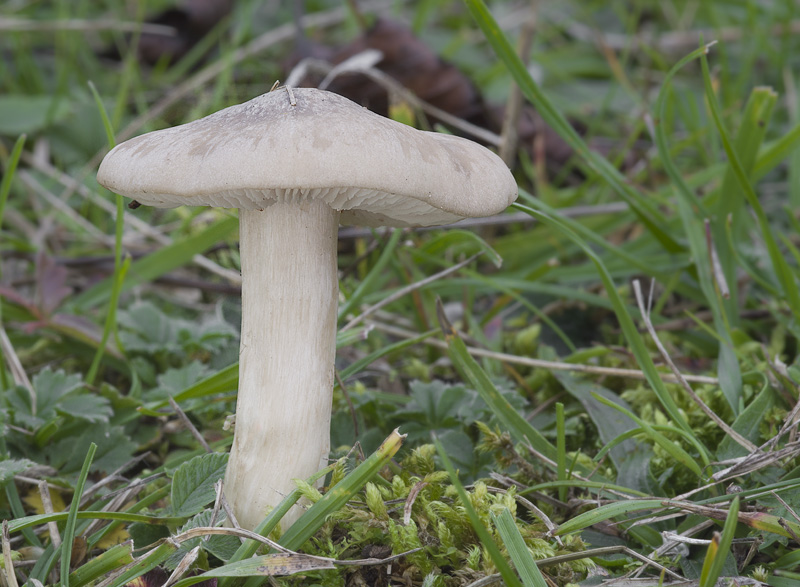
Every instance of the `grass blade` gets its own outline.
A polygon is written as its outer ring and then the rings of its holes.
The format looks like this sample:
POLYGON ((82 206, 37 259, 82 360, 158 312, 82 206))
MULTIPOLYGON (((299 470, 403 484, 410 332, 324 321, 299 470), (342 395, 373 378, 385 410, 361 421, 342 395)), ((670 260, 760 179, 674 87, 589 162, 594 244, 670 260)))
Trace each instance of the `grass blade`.
POLYGON ((403 235, 403 231, 395 228, 383 249, 381 254, 373 267, 352 293, 348 296, 346 301, 341 305, 338 312, 338 316, 342 318, 352 312, 364 297, 368 293, 372 290, 379 279, 383 276, 385 267, 394 256, 394 252, 403 235))
POLYGON ((469 10, 497 55, 506 66, 525 97, 534 105, 541 116, 570 146, 591 171, 597 174, 625 200, 641 221, 658 240, 667 251, 674 252, 681 250, 683 246, 672 237, 668 228, 645 196, 635 191, 628 183, 625 177, 603 157, 592 151, 561 113, 545 95, 534 80, 482 0, 464 0, 469 10))
POLYGON ((715 586, 720 575, 726 558, 731 553, 731 546, 738 520, 739 504, 739 499, 737 495, 732 502, 728 513, 728 517, 725 522, 722 533, 715 533, 706 554, 699 581, 699 587, 711 587, 715 586))
POLYGON ((445 315, 442 303, 440 298, 437 302, 437 315, 448 346, 448 353, 457 371, 479 394, 510 433, 516 442, 527 442, 536 450, 551 460, 555 461, 557 457, 557 449, 511 406, 508 402, 500 393, 485 372, 469 353, 463 341, 445 315))
POLYGON ((10 155, 6 163, 2 179, 0 182, 0 226, 2 226, 5 206, 9 195, 14 175, 19 162, 26 139, 26 135, 23 134, 18 137, 13 147, 10 155))
POLYGON ((599 274, 626 339, 636 359, 648 382, 657 395, 667 413, 677 425, 694 437, 692 429, 682 414, 658 373, 649 352, 614 283, 603 262, 591 248, 577 235, 557 218, 520 204, 513 204, 514 207, 555 228, 575 242, 593 262, 599 274))
MULTIPOLYGON (((130 259, 122 260, 122 239, 124 227, 124 218, 125 210, 123 198, 120 194, 115 194, 116 211, 115 228, 115 240, 114 271, 112 278, 111 296, 101 339, 86 378, 87 385, 92 385, 97 374, 101 360, 105 353, 107 341, 112 332, 116 333, 117 329, 116 318, 119 298, 127 270, 130 265, 130 259)), ((93 83, 89 81, 89 86, 102 119, 108 142, 109 148, 113 148, 116 144, 112 125, 104 106, 102 100, 93 83)))
POLYGON ((62 535, 61 558, 61 583, 62 587, 69 587, 70 563, 77 519, 81 498, 89 472, 89 468, 94 457, 97 447, 96 443, 91 443, 89 448, 76 484, 65 527, 62 535))
POLYGON ((524 587, 501 553, 499 547, 483 524, 471 503, 468 495, 458 478, 458 475, 438 438, 433 434, 433 440, 444 467, 448 473, 451 481, 459 496, 462 506, 466 512, 475 531, 482 545, 489 554, 494 564, 508 587, 524 587))
MULTIPOLYGON (((196 234, 177 241, 154 252, 132 263, 128 272, 128 277, 121 291, 126 291, 138 285, 149 283, 164 274, 189 262, 194 255, 202 252, 230 236, 238 228, 238 220, 234 217, 226 216, 196 234)), ((111 297, 115 278, 112 275, 74 298, 71 303, 76 312, 84 311, 104 303, 111 297)))
POLYGON ((774 237, 774 232, 755 191, 746 173, 738 154, 734 148, 728 132, 722 120, 721 109, 714 91, 707 59, 702 57, 701 62, 708 106, 725 150, 732 170, 742 191, 756 216, 762 239, 764 240, 777 280, 781 285, 783 296, 796 320, 800 319, 800 295, 794 275, 787 261, 781 252, 774 237))
POLYGON ((518 528, 510 511, 506 508, 498 515, 492 514, 492 518, 513 563, 525 587, 548 587, 547 583, 544 578, 528 548, 518 528))
POLYGON ((348 501, 395 455, 402 445, 405 437, 395 430, 387 437, 376 451, 341 481, 332 488, 291 526, 281 538, 279 544, 291 550, 296 550, 320 528, 328 516, 339 509, 348 501))
POLYGON ((614 502, 580 514, 561 524, 554 534, 559 536, 582 530, 593 525, 613 518, 618 516, 636 512, 659 509, 663 508, 663 500, 657 499, 648 499, 644 500, 634 500, 614 502))

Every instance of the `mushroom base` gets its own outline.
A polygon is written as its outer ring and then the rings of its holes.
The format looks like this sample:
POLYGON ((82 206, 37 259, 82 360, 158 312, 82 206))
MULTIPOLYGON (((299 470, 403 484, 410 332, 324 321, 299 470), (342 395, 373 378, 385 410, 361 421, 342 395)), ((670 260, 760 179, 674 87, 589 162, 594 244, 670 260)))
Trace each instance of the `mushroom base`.
MULTIPOLYGON (((326 465, 330 447, 330 425, 338 297, 337 256, 337 236, 339 213, 321 202, 277 203, 263 210, 240 210, 240 249, 242 273, 242 328, 235 433, 225 480, 225 493, 241 526, 248 529, 254 529, 276 505, 295 488, 293 478, 306 479, 326 465)), ((283 528, 290 526, 304 511, 296 505, 282 521, 283 528)))

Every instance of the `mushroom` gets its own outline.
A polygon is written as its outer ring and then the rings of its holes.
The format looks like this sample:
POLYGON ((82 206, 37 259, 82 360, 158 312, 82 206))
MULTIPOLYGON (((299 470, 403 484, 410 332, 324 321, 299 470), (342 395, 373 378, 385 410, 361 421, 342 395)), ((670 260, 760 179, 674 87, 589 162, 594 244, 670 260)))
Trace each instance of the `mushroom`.
MULTIPOLYGON (((234 439, 225 479, 226 495, 242 527, 253 529, 294 487, 292 479, 309 477, 328 463, 338 294, 337 259, 338 223, 396 227, 444 225, 464 218, 493 215, 505 209, 517 196, 516 182, 502 160, 484 147, 463 138, 420 131, 375 114, 338 95, 320 90, 285 87, 184 125, 148 133, 117 145, 104 159, 97 174, 98 182, 112 191, 147 205, 161 207, 196 205, 239 208, 242 285, 242 320, 238 396, 234 439)), ((286 528, 303 512, 296 506, 282 522, 286 528)))

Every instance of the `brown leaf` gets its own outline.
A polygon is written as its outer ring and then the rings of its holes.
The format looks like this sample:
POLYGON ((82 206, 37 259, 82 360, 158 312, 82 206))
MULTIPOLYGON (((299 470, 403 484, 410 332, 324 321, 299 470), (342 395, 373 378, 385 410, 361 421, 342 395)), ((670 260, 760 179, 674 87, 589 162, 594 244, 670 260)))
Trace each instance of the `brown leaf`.
MULTIPOLYGON (((488 111, 479 92, 472 82, 453 65, 441 59, 405 25, 393 20, 380 18, 359 37, 350 43, 331 53, 327 60, 333 64, 337 64, 367 49, 379 50, 384 56, 378 68, 398 81, 421 99, 453 115, 488 129, 488 111)), ((380 114, 386 115, 388 111, 388 95, 380 85, 359 73, 346 73, 335 79, 328 89, 359 103, 380 114)), ((322 79, 306 79, 302 85, 316 86, 322 79)), ((318 53, 325 53, 318 48, 318 53)))

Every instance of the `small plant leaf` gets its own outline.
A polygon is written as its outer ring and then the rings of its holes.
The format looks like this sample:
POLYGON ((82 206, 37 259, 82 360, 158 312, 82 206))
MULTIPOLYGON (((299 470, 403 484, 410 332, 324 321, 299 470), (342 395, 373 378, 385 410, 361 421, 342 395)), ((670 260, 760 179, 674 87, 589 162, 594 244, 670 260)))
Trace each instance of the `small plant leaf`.
POLYGON ((5 459, 0 461, 0 486, 1 486, 11 479, 16 475, 23 472, 35 464, 34 462, 27 459, 5 459))
POLYGON ((172 494, 172 508, 175 516, 191 516, 200 512, 217 497, 213 486, 216 482, 224 477, 228 459, 228 453, 210 453, 197 456, 178 467, 173 477, 172 494))

